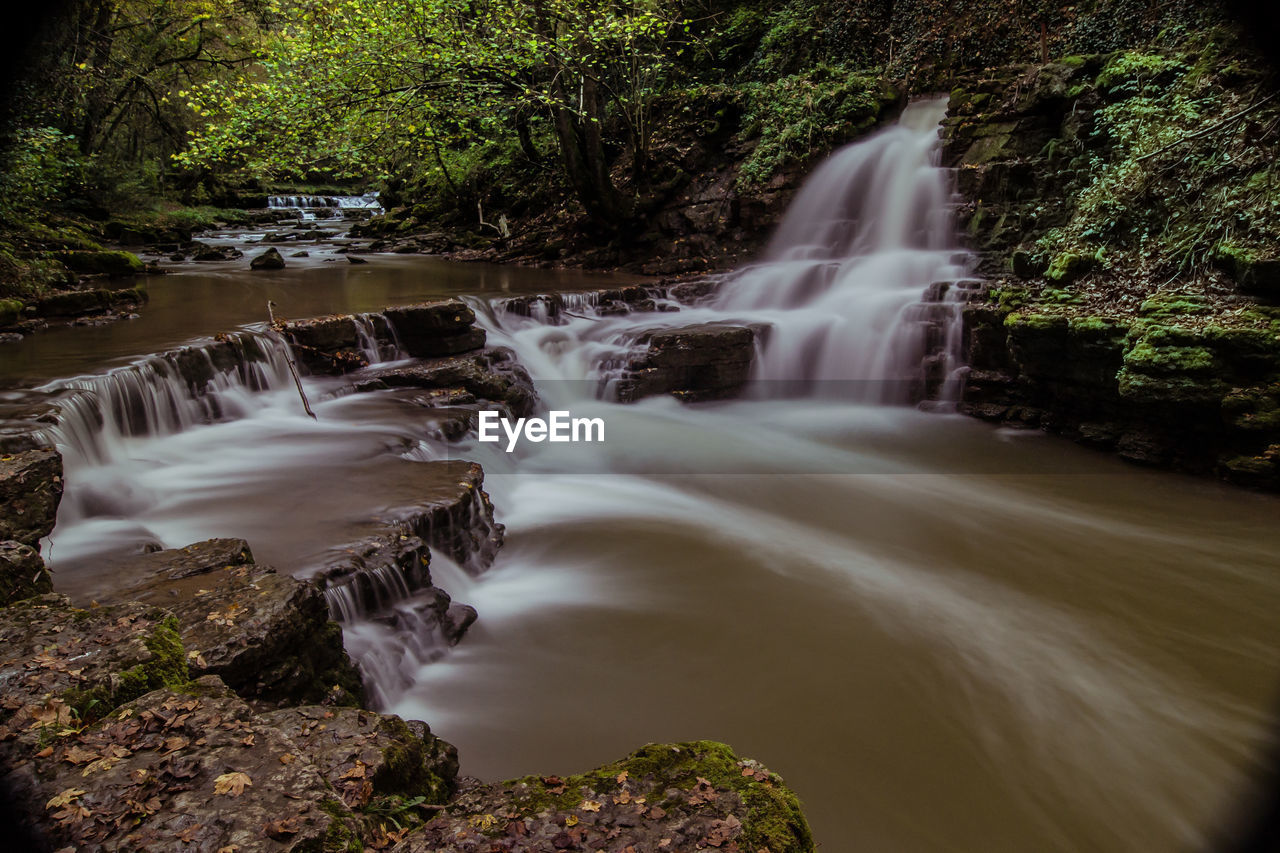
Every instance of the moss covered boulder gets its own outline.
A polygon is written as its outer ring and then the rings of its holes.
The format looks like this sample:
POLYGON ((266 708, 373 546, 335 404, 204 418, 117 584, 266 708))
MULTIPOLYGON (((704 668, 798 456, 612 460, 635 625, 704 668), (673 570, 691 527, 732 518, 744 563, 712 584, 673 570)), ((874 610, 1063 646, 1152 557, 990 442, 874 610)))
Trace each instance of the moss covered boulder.
POLYGON ((147 580, 115 593, 103 589, 102 599, 142 601, 172 611, 188 653, 192 676, 217 675, 242 696, 267 704, 288 704, 324 701, 357 704, 363 692, 359 674, 345 653, 340 628, 330 620, 323 594, 316 586, 254 563, 247 544, 240 540, 212 540, 192 546, 145 555, 116 572, 127 577, 149 576, 147 580))
POLYGON ((82 275, 102 275, 113 277, 142 274, 145 268, 143 262, 134 254, 122 251, 69 251, 57 253, 57 258, 71 270, 82 275))
POLYGON ((780 853, 803 853, 816 849, 798 800, 781 779, 754 760, 738 758, 724 743, 704 742, 648 745, 622 760, 584 774, 567 777, 527 777, 473 789, 457 797, 442 814, 394 848, 397 853, 470 853, 497 849, 517 853, 548 850, 685 851, 700 849, 780 853))
POLYGON ((13 325, 21 319, 24 303, 16 299, 0 299, 0 328, 13 325))

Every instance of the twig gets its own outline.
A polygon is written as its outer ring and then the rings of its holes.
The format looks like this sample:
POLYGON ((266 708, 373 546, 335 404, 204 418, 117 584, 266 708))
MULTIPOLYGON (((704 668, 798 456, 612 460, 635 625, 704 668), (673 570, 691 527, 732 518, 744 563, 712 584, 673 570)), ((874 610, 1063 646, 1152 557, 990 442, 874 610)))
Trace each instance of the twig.
POLYGON ((1182 143, 1208 135, 1254 111, 1280 95, 1280 91, 1271 94, 1259 101, 1210 127, 1182 137, 1145 155, 1135 158, 1135 162, 1140 162, 1163 152, 1182 143))
MULTIPOLYGON (((286 360, 306 412, 314 420, 318 420, 307 399, 291 350, 286 342, 285 350, 286 360)), ((278 322, 274 314, 275 303, 269 300, 267 304, 271 328, 283 337, 281 330, 282 326, 278 322)))

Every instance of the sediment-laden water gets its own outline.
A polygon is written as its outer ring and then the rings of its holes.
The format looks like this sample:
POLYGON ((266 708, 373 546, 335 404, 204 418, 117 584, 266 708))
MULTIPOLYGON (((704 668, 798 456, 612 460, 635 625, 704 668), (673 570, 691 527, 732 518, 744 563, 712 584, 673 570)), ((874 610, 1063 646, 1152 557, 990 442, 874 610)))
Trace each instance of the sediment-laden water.
MULTIPOLYGON (((1175 851, 1194 844, 1231 798, 1255 759, 1280 678, 1280 529, 1276 499, 1137 468, 1038 434, 1012 431, 904 404, 926 388, 945 402, 958 381, 954 323, 968 264, 951 233, 947 176, 931 164, 936 105, 924 103, 886 133, 838 154, 803 195, 761 263, 734 276, 707 302, 675 312, 600 318, 584 298, 559 318, 514 315, 489 302, 497 294, 590 288, 595 279, 380 256, 360 267, 314 260, 276 275, 191 267, 152 285, 153 300, 136 322, 39 335, 3 350, 5 379, 50 394, 87 396, 78 433, 65 416, 57 434, 68 456, 67 497, 50 545, 56 584, 74 593, 108 582, 113 558, 154 541, 170 547, 213 536, 246 537, 260 560, 302 574, 379 510, 413 499, 409 467, 432 457, 481 461, 507 540, 492 569, 476 578, 436 555, 435 582, 481 613, 463 643, 443 656, 396 655, 405 638, 358 620, 346 626, 353 650, 379 660, 377 690, 390 711, 424 719, 461 749, 464 772, 486 778, 579 771, 618 757, 644 742, 716 738, 780 771, 800 795, 823 849, 887 851, 1014 850, 1175 851), (536 380, 545 404, 606 421, 604 444, 522 444, 515 454, 470 438, 448 445, 391 393, 342 395, 340 379, 305 379, 318 419, 306 418, 275 343, 251 328, 220 367, 212 398, 190 401, 161 359, 138 357, 260 319, 269 297, 289 316, 369 311, 403 300, 468 293, 493 343, 513 347, 536 380), (656 398, 625 406, 597 398, 642 329, 698 322, 744 322, 763 331, 748 399, 690 405, 656 398), (132 427, 109 427, 112 395, 160 402, 132 427)), ((30 403, 32 393, 11 391, 6 404, 30 403)))

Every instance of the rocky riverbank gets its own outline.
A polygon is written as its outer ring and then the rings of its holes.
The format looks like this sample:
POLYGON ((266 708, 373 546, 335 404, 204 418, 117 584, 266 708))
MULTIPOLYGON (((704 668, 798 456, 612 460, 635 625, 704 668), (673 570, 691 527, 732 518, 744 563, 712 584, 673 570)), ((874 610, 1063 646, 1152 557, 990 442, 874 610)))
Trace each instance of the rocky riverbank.
MULTIPOLYGON (((54 526, 62 487, 61 457, 34 438, 9 437, 0 472, 6 511, 0 519, 0 589, 4 594, 0 615, 0 752, 5 796, 32 849, 123 850, 434 850, 483 851, 692 849, 806 851, 814 849, 799 803, 776 774, 716 743, 650 745, 626 759, 576 777, 533 777, 491 784, 460 776, 457 752, 420 722, 363 709, 367 690, 333 620, 348 605, 379 619, 379 605, 410 589, 426 602, 421 625, 447 645, 458 641, 478 614, 432 584, 429 547, 478 572, 491 562, 502 538, 478 465, 464 462, 412 463, 421 478, 419 503, 385 512, 378 532, 357 542, 335 543, 313 578, 298 580, 256 562, 246 541, 222 538, 136 556, 113 568, 112 581, 75 602, 57 593, 37 547, 54 526)), ((469 308, 459 302, 405 307, 369 318, 339 317, 280 324, 306 364, 319 372, 352 372, 353 390, 400 389, 465 431, 479 402, 530 412, 537 402, 527 375, 504 350, 488 348, 469 308), (358 336, 373 327, 375 346, 403 348, 423 357, 387 368, 362 366, 358 336)), ((220 341, 206 357, 190 350, 174 354, 172 364, 197 395, 215 370, 232 370, 248 349, 220 341)))
POLYGON ((944 161, 957 168, 962 225, 978 253, 986 284, 965 309, 965 359, 971 367, 962 408, 977 417, 1056 432, 1137 462, 1220 476, 1238 483, 1272 489, 1280 487, 1280 306, 1274 247, 1279 230, 1274 175, 1278 110, 1264 93, 1272 74, 1262 58, 1243 49, 1230 33, 1217 32, 1174 50, 1072 56, 1044 65, 1010 67, 971 77, 954 90, 944 131, 944 161), (1230 69, 1218 66, 1223 54, 1235 57, 1230 69))

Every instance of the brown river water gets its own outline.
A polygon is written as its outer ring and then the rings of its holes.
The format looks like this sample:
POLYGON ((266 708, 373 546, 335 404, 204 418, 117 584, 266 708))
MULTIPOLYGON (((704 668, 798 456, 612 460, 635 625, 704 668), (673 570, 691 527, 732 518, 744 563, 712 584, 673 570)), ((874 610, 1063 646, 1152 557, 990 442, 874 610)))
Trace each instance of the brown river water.
MULTIPOLYGON (((245 262, 178 268, 153 281, 139 320, 86 329, 54 329, 0 349, 0 405, 70 386, 91 394, 147 372, 122 364, 263 320, 268 298, 288 317, 377 310, 386 305, 465 293, 495 342, 515 348, 547 404, 603 418, 603 445, 528 445, 511 454, 470 437, 447 447, 422 430, 422 409, 400 406, 391 392, 341 395, 338 380, 306 378, 318 420, 304 417, 293 385, 276 363, 260 389, 221 389, 222 416, 129 435, 61 436, 68 461, 67 493, 50 546, 56 585, 73 593, 110 583, 111 559, 151 541, 172 547, 215 536, 246 538, 259 560, 304 575, 324 550, 382 509, 413 499, 414 465, 445 456, 481 461, 507 542, 490 570, 474 578, 440 556, 432 562, 436 582, 481 618, 458 647, 423 659, 382 625, 356 620, 344 626, 385 710, 423 719, 460 749, 463 772, 489 780, 531 773, 570 775, 616 759, 645 743, 713 738, 779 771, 803 801, 821 850, 943 853, 943 851, 1189 851, 1227 814, 1257 766, 1280 686, 1280 499, 1130 465, 1042 434, 997 427, 868 395, 763 394, 762 398, 685 406, 664 398, 622 406, 582 391, 594 363, 625 346, 638 325, 734 317, 775 327, 757 375, 830 378, 839 365, 885 354, 831 341, 830 324, 883 309, 899 316, 938 276, 955 276, 955 253, 944 241, 902 247, 892 230, 844 253, 835 279, 812 277, 801 295, 785 286, 804 277, 804 265, 838 266, 794 243, 773 247, 769 262, 729 283, 713 305, 633 320, 600 317, 586 303, 559 325, 490 308, 487 300, 510 294, 609 286, 620 280, 518 268, 461 265, 417 257, 373 255, 362 267, 327 261, 323 250, 279 273, 248 273, 245 262), (837 282, 815 297, 812 280, 837 282)), ((916 146, 915 128, 880 141, 916 146)), ((885 177, 891 197, 911 196, 885 177)))

